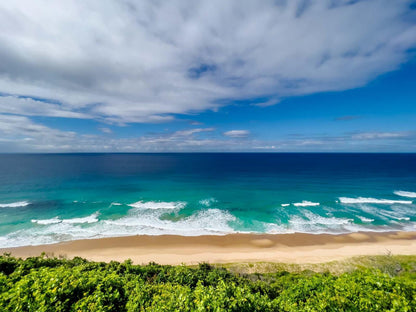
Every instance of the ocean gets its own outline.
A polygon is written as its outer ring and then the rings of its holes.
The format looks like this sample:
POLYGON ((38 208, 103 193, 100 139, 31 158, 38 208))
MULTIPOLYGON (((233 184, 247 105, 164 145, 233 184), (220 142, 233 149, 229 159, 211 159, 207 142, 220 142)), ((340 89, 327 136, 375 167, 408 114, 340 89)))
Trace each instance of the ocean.
POLYGON ((264 153, 174 153, 166 154, 0 154, 0 247, 47 244, 71 240, 144 234, 149 235, 173 234, 186 236, 209 235, 222 235, 230 233, 327 233, 334 234, 364 231, 416 231, 416 154, 264 153))

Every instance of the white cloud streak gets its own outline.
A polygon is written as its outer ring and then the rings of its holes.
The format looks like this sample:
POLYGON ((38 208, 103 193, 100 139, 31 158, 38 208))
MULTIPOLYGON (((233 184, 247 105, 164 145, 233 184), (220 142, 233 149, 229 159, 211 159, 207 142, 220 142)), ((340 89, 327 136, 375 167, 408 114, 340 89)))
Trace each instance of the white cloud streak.
POLYGON ((186 114, 217 108, 224 100, 271 97, 263 106, 275 104, 281 98, 325 91, 343 90, 361 86, 381 74, 395 69, 408 59, 408 50, 416 46, 416 28, 408 10, 409 2, 404 0, 334 1, 330 0, 256 1, 241 0, 169 1, 93 0, 79 1, 15 0, 0 3, 0 92, 13 95, 0 100, 0 112, 27 115, 100 119, 110 123, 161 122, 173 120, 175 114, 186 114), (36 100, 36 98, 51 99, 51 104, 36 100), (34 99, 21 99, 17 95, 30 96, 34 99))
POLYGON ((173 137, 191 136, 197 133, 206 132, 211 132, 215 130, 214 128, 193 128, 195 129, 182 130, 174 132, 172 136, 173 137))
POLYGON ((238 138, 247 137, 250 133, 250 131, 246 130, 232 130, 222 133, 226 136, 234 138, 238 138))
POLYGON ((412 133, 408 132, 363 132, 365 133, 360 133, 352 135, 352 139, 359 140, 365 140, 384 139, 389 139, 404 138, 408 137, 412 135, 412 133))
POLYGON ((113 132, 110 128, 104 127, 100 127, 99 130, 104 133, 108 134, 112 134, 113 132))

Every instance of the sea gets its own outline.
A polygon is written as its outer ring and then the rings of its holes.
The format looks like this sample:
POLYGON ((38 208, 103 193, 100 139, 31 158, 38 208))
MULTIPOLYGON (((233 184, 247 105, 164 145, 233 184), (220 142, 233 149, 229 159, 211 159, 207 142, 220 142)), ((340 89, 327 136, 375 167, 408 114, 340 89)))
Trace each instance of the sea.
POLYGON ((48 244, 72 240, 135 235, 159 235, 170 234, 186 236, 221 235, 232 233, 290 233, 335 234, 357 232, 416 231, 416 154, 298 153, 169 153, 147 154, 0 154, 0 248, 30 245, 48 244))

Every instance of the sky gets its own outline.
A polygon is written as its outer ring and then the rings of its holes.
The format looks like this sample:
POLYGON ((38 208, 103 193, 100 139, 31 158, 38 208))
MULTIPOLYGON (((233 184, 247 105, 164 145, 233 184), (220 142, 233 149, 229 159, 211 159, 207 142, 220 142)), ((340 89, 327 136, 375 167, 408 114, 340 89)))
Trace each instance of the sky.
POLYGON ((220 152, 416 152, 416 2, 407 0, 204 0, 198 1, 186 0, 89 0, 79 1, 15 0, 0 2, 0 152, 220 152))

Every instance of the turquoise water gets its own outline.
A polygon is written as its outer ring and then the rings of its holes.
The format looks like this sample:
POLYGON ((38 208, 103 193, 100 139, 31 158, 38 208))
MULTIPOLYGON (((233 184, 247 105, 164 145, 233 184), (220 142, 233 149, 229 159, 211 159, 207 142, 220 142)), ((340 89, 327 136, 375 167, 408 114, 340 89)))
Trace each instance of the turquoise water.
POLYGON ((241 232, 272 233, 344 233, 362 231, 416 230, 416 154, 55 154, 51 155, 0 155, 0 247, 43 244, 78 239, 144 234, 213 235, 241 232))

